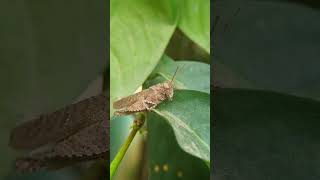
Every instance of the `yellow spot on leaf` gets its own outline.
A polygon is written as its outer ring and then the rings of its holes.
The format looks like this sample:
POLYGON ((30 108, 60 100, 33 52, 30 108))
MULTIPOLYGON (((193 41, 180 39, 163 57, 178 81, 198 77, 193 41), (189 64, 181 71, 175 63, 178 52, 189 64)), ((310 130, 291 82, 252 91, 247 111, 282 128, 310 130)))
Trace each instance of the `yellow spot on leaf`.
POLYGON ((182 171, 178 171, 177 174, 178 177, 181 178, 183 177, 183 172, 182 171))
POLYGON ((166 172, 170 169, 169 168, 168 164, 164 164, 163 167, 163 171, 166 172))
POLYGON ((161 170, 160 169, 159 165, 155 165, 154 168, 154 172, 157 173, 161 170))

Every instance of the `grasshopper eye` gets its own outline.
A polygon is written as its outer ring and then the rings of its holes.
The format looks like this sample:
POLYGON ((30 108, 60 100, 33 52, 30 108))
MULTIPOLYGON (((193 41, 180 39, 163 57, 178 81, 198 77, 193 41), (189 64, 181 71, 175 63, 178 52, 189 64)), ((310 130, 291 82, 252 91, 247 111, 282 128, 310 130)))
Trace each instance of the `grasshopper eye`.
POLYGON ((166 88, 170 88, 169 87, 168 83, 164 83, 164 87, 166 88))

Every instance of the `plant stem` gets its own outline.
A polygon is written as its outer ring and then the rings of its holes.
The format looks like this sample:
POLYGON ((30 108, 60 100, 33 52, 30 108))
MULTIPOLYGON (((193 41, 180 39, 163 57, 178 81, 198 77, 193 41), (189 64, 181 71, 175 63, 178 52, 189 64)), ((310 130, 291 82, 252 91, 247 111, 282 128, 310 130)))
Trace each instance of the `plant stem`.
POLYGON ((113 177, 124 156, 126 153, 136 134, 140 129, 143 126, 145 119, 143 115, 144 114, 137 114, 136 118, 133 123, 132 129, 130 133, 125 142, 120 149, 111 163, 110 168, 110 179, 112 180, 113 177))

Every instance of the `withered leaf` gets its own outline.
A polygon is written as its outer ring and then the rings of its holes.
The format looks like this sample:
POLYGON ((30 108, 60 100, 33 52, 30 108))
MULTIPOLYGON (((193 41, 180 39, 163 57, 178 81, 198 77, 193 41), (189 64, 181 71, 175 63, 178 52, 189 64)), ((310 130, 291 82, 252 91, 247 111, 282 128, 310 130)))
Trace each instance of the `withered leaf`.
POLYGON ((52 113, 33 120, 20 125, 12 131, 10 144, 19 149, 27 149, 36 148, 43 145, 47 145, 43 149, 34 151, 24 157, 16 159, 16 168, 21 171, 33 171, 41 169, 55 169, 64 167, 82 161, 97 159, 108 159, 109 153, 109 116, 107 115, 108 109, 108 99, 105 93, 85 100, 78 103, 67 106, 67 107, 52 113), (38 132, 35 132, 34 128, 38 129, 38 132), (51 142, 51 146, 47 144, 51 142))

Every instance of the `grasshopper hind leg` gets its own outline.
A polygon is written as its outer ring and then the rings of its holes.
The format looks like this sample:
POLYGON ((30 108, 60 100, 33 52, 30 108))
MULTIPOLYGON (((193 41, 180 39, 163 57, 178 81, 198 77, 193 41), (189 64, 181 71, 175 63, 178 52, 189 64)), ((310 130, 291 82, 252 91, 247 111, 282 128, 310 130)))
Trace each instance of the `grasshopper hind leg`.
POLYGON ((150 111, 156 107, 158 105, 156 103, 146 100, 143 101, 147 110, 150 111))

